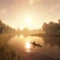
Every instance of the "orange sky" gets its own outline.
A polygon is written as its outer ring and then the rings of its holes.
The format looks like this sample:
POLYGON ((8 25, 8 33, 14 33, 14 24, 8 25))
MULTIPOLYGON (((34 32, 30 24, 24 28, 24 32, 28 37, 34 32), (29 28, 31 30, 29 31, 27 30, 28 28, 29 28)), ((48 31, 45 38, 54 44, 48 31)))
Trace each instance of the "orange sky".
POLYGON ((22 28, 27 27, 31 29, 41 28, 42 24, 45 22, 49 23, 47 22, 52 21, 58 22, 57 21, 59 18, 60 20, 60 0, 0 0, 0 19, 2 19, 2 21, 3 21, 7 24, 15 28, 20 27, 18 28, 24 29, 22 28), (26 20, 29 19, 30 21, 30 23, 27 23, 26 20))

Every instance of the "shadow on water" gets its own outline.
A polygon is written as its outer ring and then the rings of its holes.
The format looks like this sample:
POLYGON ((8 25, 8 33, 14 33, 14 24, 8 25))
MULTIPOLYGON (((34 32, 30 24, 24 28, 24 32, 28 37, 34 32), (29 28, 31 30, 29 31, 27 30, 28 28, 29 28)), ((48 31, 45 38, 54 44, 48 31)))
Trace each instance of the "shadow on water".
POLYGON ((52 46, 57 46, 60 50, 60 37, 43 37, 44 43, 45 45, 49 44, 52 48, 52 46))

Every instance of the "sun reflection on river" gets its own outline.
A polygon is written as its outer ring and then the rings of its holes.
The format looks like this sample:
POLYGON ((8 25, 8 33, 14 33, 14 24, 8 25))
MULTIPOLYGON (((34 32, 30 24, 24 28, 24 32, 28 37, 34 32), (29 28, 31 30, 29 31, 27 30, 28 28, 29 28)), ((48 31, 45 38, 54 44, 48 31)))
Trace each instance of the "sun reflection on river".
MULTIPOLYGON (((25 45, 24 43, 25 47, 24 45, 26 52, 32 52, 34 49, 33 45, 30 43, 32 42, 36 41, 34 42, 41 44, 42 46, 43 44, 43 40, 42 39, 38 37, 34 37, 28 36, 29 37, 25 37, 24 39, 25 41, 25 45), (39 42, 40 42, 41 43, 39 43, 39 42)), ((35 49, 38 50, 36 49, 40 49, 36 47, 35 49)))
POLYGON ((30 48, 31 50, 31 45, 29 40, 27 40, 25 44, 25 47, 27 52, 31 52, 31 51, 30 48))
POLYGON ((28 50, 31 46, 30 42, 28 40, 26 43, 26 47, 28 50))
MULTIPOLYGON (((8 42, 9 45, 13 47, 15 47, 13 48, 17 50, 15 51, 19 50, 19 52, 26 54, 24 53, 29 53, 26 55, 30 54, 33 55, 30 53, 38 54, 36 55, 43 54, 45 55, 46 53, 46 56, 56 57, 60 58, 60 50, 59 50, 57 45, 55 46, 50 46, 49 44, 45 45, 44 46, 44 41, 42 37, 38 37, 34 36, 35 37, 31 36, 25 37, 22 35, 18 36, 20 37, 16 36, 12 37, 8 42), (35 41, 38 45, 38 43, 42 45, 42 47, 37 47, 36 45, 35 49, 32 44, 30 43, 35 41)), ((55 40, 55 41, 60 39, 60 37, 43 37, 48 40, 45 41, 49 40, 48 41, 50 41, 50 38, 51 39, 55 40)), ((52 43, 55 44, 55 43, 56 42, 52 43)), ((52 42, 48 42, 50 43, 52 42)), ((47 43, 47 42, 46 41, 46 43, 47 43)))

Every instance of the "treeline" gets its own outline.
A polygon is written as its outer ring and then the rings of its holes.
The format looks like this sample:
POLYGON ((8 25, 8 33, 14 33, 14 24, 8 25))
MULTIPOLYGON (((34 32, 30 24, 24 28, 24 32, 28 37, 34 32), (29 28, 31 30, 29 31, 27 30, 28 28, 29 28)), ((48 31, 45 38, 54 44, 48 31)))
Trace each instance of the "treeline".
POLYGON ((5 24, 0 20, 0 34, 3 33, 12 33, 16 32, 16 30, 5 24))
POLYGON ((47 34, 54 35, 60 35, 60 20, 58 20, 58 23, 54 22, 52 22, 52 21, 47 24, 48 23, 44 23, 42 27, 43 31, 47 34))
POLYGON ((0 20, 0 46, 2 44, 3 45, 4 44, 14 36, 16 35, 16 30, 5 24, 0 20))
POLYGON ((16 35, 17 31, 9 26, 5 24, 0 20, 0 60, 21 60, 21 57, 19 53, 17 56, 17 53, 14 48, 11 47, 8 43, 8 42, 12 37, 16 35))

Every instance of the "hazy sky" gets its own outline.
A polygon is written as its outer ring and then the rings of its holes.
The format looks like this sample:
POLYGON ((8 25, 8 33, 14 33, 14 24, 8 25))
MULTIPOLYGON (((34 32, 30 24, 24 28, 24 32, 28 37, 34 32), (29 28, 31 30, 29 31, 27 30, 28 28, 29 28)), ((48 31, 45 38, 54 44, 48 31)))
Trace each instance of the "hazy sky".
POLYGON ((58 21, 59 18, 60 20, 60 0, 0 0, 0 19, 3 19, 1 20, 5 22, 5 23, 10 25, 11 26, 16 28, 17 27, 23 28, 27 26, 25 26, 26 24, 26 19, 29 18, 31 20, 30 25, 27 24, 29 28, 29 25, 31 29, 35 28, 33 29, 41 27, 44 22, 54 21, 58 21))

